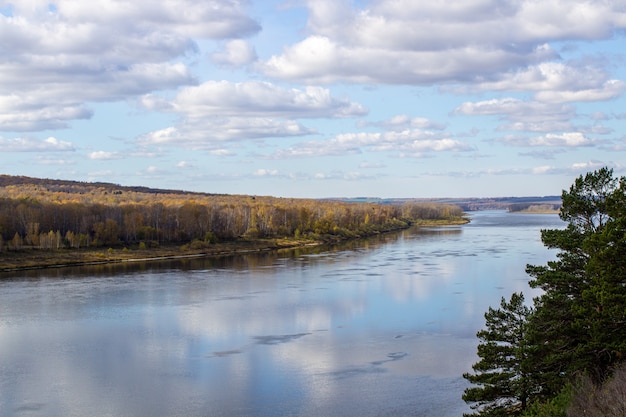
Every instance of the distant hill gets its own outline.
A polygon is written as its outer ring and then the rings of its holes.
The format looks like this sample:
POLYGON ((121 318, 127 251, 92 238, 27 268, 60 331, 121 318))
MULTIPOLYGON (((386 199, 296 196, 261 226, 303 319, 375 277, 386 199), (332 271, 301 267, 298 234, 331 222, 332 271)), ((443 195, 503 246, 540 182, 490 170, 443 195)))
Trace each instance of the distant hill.
POLYGON ((560 196, 531 196, 529 197, 505 197, 483 198, 397 198, 384 199, 369 197, 345 198, 340 200, 346 201, 361 202, 368 202, 386 204, 394 204, 410 202, 424 202, 450 204, 456 205, 460 207, 465 211, 492 210, 525 211, 539 211, 531 209, 534 207, 543 209, 543 211, 558 210, 562 203, 560 196))
POLYGON ((85 182, 69 180, 48 179, 44 179, 25 176, 18 176, 4 175, 0 174, 0 187, 20 185, 34 185, 43 188, 47 191, 54 192, 77 193, 82 193, 91 192, 95 190, 113 193, 118 192, 130 192, 152 194, 191 195, 214 196, 224 194, 216 194, 178 190, 153 188, 142 186, 122 186, 118 184, 99 182, 85 182))
MULTIPOLYGON (((326 200, 350 202, 389 204, 416 203, 436 203, 457 205, 465 211, 490 210, 498 210, 521 211, 534 207, 551 208, 557 210, 561 205, 561 196, 556 196, 534 197, 508 197, 486 198, 389 198, 386 199, 373 197, 333 198, 319 199, 326 200)), ((0 187, 23 185, 28 185, 40 187, 50 192, 75 193, 79 194, 90 193, 95 191, 113 194, 123 192, 169 195, 224 196, 226 195, 201 192, 193 192, 181 190, 163 189, 140 186, 122 186, 118 184, 99 182, 86 182, 67 180, 45 179, 23 176, 0 175, 0 187)))

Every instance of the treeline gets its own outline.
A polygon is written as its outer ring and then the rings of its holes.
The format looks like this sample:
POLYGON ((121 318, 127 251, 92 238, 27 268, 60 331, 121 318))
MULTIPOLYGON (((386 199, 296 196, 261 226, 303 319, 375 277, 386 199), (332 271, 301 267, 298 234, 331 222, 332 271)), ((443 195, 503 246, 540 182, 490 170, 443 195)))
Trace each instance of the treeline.
POLYGON ((352 203, 324 200, 225 195, 175 192, 160 193, 154 192, 148 193, 102 185, 66 184, 25 184, 0 186, 0 250, 20 250, 26 248, 52 249, 131 245, 140 243, 153 245, 199 241, 206 242, 244 238, 290 237, 323 239, 334 238, 346 238, 403 228, 418 220, 460 219, 464 214, 460 208, 452 205, 423 203, 395 205, 364 203, 352 203))
POLYGON ((626 416, 626 388, 624 384, 626 367, 626 177, 614 178, 612 169, 603 169, 578 177, 568 191, 563 191, 560 217, 566 224, 566 228, 543 230, 540 235, 544 246, 559 250, 556 260, 543 265, 527 267, 531 287, 541 289, 541 294, 533 299, 530 307, 521 293, 514 293, 509 300, 502 298, 499 308, 491 308, 485 313, 486 327, 477 334, 480 341, 477 349, 480 360, 472 366, 474 372, 464 374, 465 378, 474 385, 465 390, 463 397, 480 416, 566 417, 589 416, 626 416))
POLYGON ((537 213, 552 212, 556 212, 561 208, 561 203, 547 203, 543 204, 529 203, 513 203, 508 206, 508 212, 520 212, 537 213))

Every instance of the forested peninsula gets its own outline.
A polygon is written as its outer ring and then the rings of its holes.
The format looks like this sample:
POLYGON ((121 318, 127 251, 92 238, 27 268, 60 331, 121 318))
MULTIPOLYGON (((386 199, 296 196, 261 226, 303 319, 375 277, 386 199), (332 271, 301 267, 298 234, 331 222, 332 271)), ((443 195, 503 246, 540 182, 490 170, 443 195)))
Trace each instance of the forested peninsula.
POLYGON ((221 255, 246 251, 254 251, 334 242, 402 229, 417 224, 460 224, 468 221, 458 205, 429 202, 403 202, 398 204, 344 201, 327 199, 300 199, 263 196, 214 194, 138 187, 129 187, 106 183, 92 183, 0 175, 0 271, 93 263, 122 262, 173 257, 221 255))

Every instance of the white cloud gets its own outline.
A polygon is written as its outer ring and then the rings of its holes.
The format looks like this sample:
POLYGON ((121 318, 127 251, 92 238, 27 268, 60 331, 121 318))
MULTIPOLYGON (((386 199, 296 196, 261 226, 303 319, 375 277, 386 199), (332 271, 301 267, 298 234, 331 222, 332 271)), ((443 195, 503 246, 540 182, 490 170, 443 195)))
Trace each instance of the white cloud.
POLYGON ((532 146, 547 146, 570 147, 578 147, 591 146, 595 142, 579 132, 567 132, 560 134, 548 134, 531 138, 529 145, 532 146))
POLYGON ((141 144, 168 144, 200 149, 219 149, 222 145, 215 143, 220 141, 308 135, 315 132, 301 125, 294 119, 323 117, 336 118, 356 117, 367 114, 367 110, 359 104, 348 100, 333 97, 328 89, 317 87, 306 87, 302 89, 289 89, 280 87, 270 83, 253 81, 238 83, 223 81, 209 81, 199 85, 182 89, 173 100, 169 101, 153 95, 144 96, 141 102, 145 108, 180 114, 181 120, 176 126, 154 131, 142 136, 137 140, 141 144))
POLYGON ((591 146, 597 143, 597 141, 589 138, 580 132, 567 132, 563 133, 557 134, 550 133, 540 136, 531 137, 529 138, 517 136, 509 136, 495 140, 508 145, 519 146, 525 146, 536 147, 540 146, 545 147, 561 147, 565 148, 586 147, 591 146))
POLYGON ((448 45, 461 45, 469 43, 479 43, 504 46, 550 40, 573 39, 601 39, 609 36, 614 28, 623 27, 626 22, 625 12, 618 2, 589 3, 572 0, 537 0, 525 1, 515 0, 503 2, 499 0, 485 0, 473 1, 455 0, 444 2, 417 2, 410 0, 380 1, 370 3, 370 8, 359 10, 351 9, 347 1, 323 0, 308 0, 311 15, 309 26, 311 31, 362 42, 370 40, 389 45, 412 45, 416 48, 444 48, 448 45), (481 26, 483 30, 472 30, 481 26))
POLYGON ((562 103, 545 103, 537 101, 526 101, 514 98, 504 98, 487 100, 476 102, 465 102, 455 109, 453 113, 465 115, 497 116, 509 122, 499 127, 499 130, 546 132, 571 129, 570 120, 576 116, 575 107, 562 103))
POLYGON ((0 151, 5 152, 60 152, 75 151, 74 145, 70 142, 60 140, 54 137, 49 137, 43 140, 38 140, 27 138, 23 138, 7 139, 0 137, 0 151))
MULTIPOLYGON (((79 119, 89 119, 94 114, 85 102, 90 101, 114 101, 138 94, 142 94, 156 89, 171 88, 194 81, 183 64, 156 63, 134 64, 126 68, 119 68, 86 70, 82 73, 69 74, 54 68, 48 73, 40 68, 29 76, 24 75, 32 71, 19 68, 9 68, 0 62, 0 78, 6 79, 6 90, 0 84, 0 125, 3 130, 12 131, 30 131, 66 128, 69 121, 79 119)), ((39 64, 32 62, 27 66, 37 68, 39 64)))
POLYGON ((566 175, 568 178, 576 176, 605 167, 611 167, 622 168, 618 164, 610 163, 595 160, 593 161, 583 162, 560 166, 548 165, 533 166, 522 168, 491 168, 475 171, 453 171, 428 174, 435 176, 449 176, 463 178, 493 176, 521 176, 534 175, 538 176, 553 175, 566 175))
POLYGON ((234 152, 230 150, 221 148, 220 149, 216 149, 209 151, 209 154, 215 156, 230 156, 234 155, 234 152))
POLYGON ((564 131, 570 130, 574 128, 571 122, 565 118, 562 120, 541 120, 541 116, 533 117, 532 114, 527 114, 523 117, 528 119, 533 118, 536 120, 518 121, 503 124, 497 127, 497 131, 507 131, 530 132, 541 132, 564 131))
POLYGON ((601 68, 582 62, 544 62, 533 65, 495 76, 486 81, 452 87, 444 87, 443 90, 458 93, 469 93, 487 91, 503 91, 534 92, 534 99, 537 101, 559 103, 575 101, 600 101, 612 99, 621 95, 624 91, 626 84, 620 80, 610 79, 609 73, 601 68))
POLYGON ((524 118, 528 115, 540 115, 545 118, 546 116, 552 118, 556 116, 560 119, 563 115, 568 118, 573 114, 573 107, 560 104, 543 103, 535 101, 526 101, 514 98, 505 98, 501 99, 494 99, 476 102, 465 102, 455 109, 455 113, 467 115, 505 115, 512 118, 524 118))
POLYGON ((381 163, 364 161, 359 164, 359 168, 366 169, 375 169, 384 168, 387 166, 386 165, 381 163))
POLYGON ((184 88, 168 106, 149 96, 144 100, 154 108, 158 105, 188 117, 239 116, 244 112, 251 116, 296 117, 301 118, 326 117, 355 117, 367 114, 367 110, 357 103, 351 102, 345 99, 339 99, 332 96, 330 90, 320 87, 308 86, 301 89, 287 89, 268 82, 251 81, 238 83, 226 81, 208 81, 200 85, 184 88))
POLYGON ((608 163, 601 161, 588 161, 584 162, 580 162, 571 164, 569 168, 570 171, 576 174, 579 174, 597 170, 604 167, 618 167, 620 166, 612 163, 608 163))
POLYGON ((280 79, 297 80, 317 84, 327 84, 339 82, 374 84, 378 83, 391 84, 413 84, 420 85, 454 81, 459 82, 471 81, 485 72, 503 72, 512 67, 556 57, 555 53, 546 45, 539 46, 522 56, 514 51, 496 50, 472 44, 452 49, 440 50, 400 50, 376 48, 369 45, 345 46, 329 38, 320 36, 311 36, 301 42, 286 48, 281 56, 274 56, 256 65, 257 70, 267 76, 280 79))
POLYGON ((517 68, 529 66, 558 57, 548 44, 553 41, 608 39, 614 31, 626 28, 626 12, 617 2, 585 3, 575 0, 511 1, 503 2, 499 0, 432 2, 416 2, 412 0, 378 1, 369 3, 367 8, 357 9, 352 2, 332 0, 309 0, 308 37, 283 49, 282 54, 273 56, 258 64, 258 70, 271 77, 317 83, 339 82, 403 84, 428 84, 436 82, 477 82, 517 68))
POLYGON ((578 129, 580 132, 593 134, 600 135, 605 135, 610 134, 614 132, 614 129, 599 124, 595 124, 591 126, 582 126, 578 129))
POLYGON ((545 102, 552 102, 556 103, 580 101, 581 102, 610 100, 622 95, 626 87, 626 83, 620 80, 608 80, 600 86, 593 88, 577 90, 546 91, 539 92, 535 95, 536 99, 545 102))
POLYGON ((337 156, 362 153, 366 151, 391 153, 403 157, 422 157, 435 152, 465 152, 474 150, 474 147, 464 142, 455 139, 451 139, 447 133, 435 133, 418 129, 406 129, 408 130, 371 133, 361 132, 340 134, 329 140, 303 142, 285 150, 275 153, 274 158, 337 156))
MULTIPOLYGON (((626 84, 622 82, 607 82, 615 88, 597 89, 583 89, 578 91, 568 90, 562 90, 542 91, 535 94, 535 100, 522 100, 512 97, 463 103, 454 110, 454 114, 481 116, 496 116, 507 122, 497 126, 497 131, 542 132, 559 132, 575 130, 582 132, 597 134, 608 134, 613 132, 612 128, 597 124, 590 126, 575 126, 571 123, 577 116, 576 108, 567 102, 576 101, 590 101, 613 98, 619 95, 626 84)), ((603 119, 601 114, 592 115, 591 119, 603 119)))
POLYGON ((0 89, 0 126, 2 130, 11 131, 33 131, 45 129, 58 129, 67 127, 67 121, 77 119, 89 119, 92 115, 92 111, 82 104, 59 100, 59 102, 55 102, 53 97, 49 97, 51 93, 44 91, 38 92, 21 96, 13 92, 9 92, 3 96, 0 89))
POLYGON ((176 165, 177 168, 187 169, 189 168, 193 168, 194 166, 193 164, 187 161, 179 161, 176 165))
POLYGON ((281 174, 278 170, 274 169, 265 169, 261 168, 261 169, 256 170, 253 175, 256 177, 277 176, 281 174))
POLYGON ((599 111, 592 113, 590 116, 592 119, 598 121, 603 120, 607 120, 611 117, 609 115, 604 112, 600 111, 599 111))
POLYGON ((528 157, 535 159, 546 160, 553 160, 559 155, 565 151, 562 149, 550 148, 536 148, 526 152, 521 152, 517 155, 528 157))
POLYGON ((401 114, 379 122, 367 123, 360 123, 364 126, 377 126, 393 130, 411 128, 425 129, 442 130, 446 127, 444 124, 438 123, 423 117, 411 117, 405 114, 401 114))
POLYGON ((111 160, 120 159, 123 157, 119 152, 99 151, 95 151, 88 154, 87 157, 92 160, 111 160))
POLYGON ((554 167, 549 165, 546 165, 542 166, 532 167, 532 173, 535 174, 546 174, 555 169, 554 168, 554 167))
POLYGON ((236 39, 227 42, 222 50, 216 52, 211 55, 211 60, 215 63, 219 65, 231 67, 239 67, 247 65, 257 60, 256 52, 250 44, 244 40, 240 39, 236 39))
POLYGON ((354 181, 369 180, 377 179, 379 177, 372 175, 364 174, 360 172, 356 171, 349 171, 333 170, 329 172, 317 172, 312 175, 308 175, 300 174, 298 179, 303 180, 318 180, 322 181, 331 180, 354 181))
POLYGON ((142 135, 137 139, 137 143, 142 146, 165 145, 178 146, 189 149, 217 151, 223 153, 223 141, 250 140, 275 137, 303 136, 314 132, 294 121, 285 121, 269 118, 257 118, 233 117, 231 118, 210 118, 206 120, 195 120, 176 127, 169 127, 142 135))
POLYGON ((197 82, 185 65, 174 60, 197 50, 196 39, 223 39, 250 35, 260 31, 260 26, 246 14, 245 3, 228 0, 209 0, 201 2, 190 0, 171 0, 159 2, 131 2, 119 0, 57 0, 51 10, 49 1, 31 0, 12 4, 12 14, 8 16, 0 14, 0 35, 3 59, 0 64, 0 128, 7 131, 39 130, 65 128, 69 120, 89 118, 92 112, 87 109, 87 102, 116 101, 158 90, 170 89, 197 82))
POLYGON ((42 155, 37 155, 35 159, 38 165, 48 165, 52 166, 56 165, 59 166, 66 166, 75 165, 76 161, 72 159, 58 158, 56 153, 54 157, 49 154, 40 154, 42 155))
POLYGON ((549 165, 533 167, 527 170, 524 170, 534 175, 565 175, 569 177, 573 177, 595 170, 597 170, 603 167, 615 167, 619 168, 619 165, 596 160, 591 160, 584 162, 575 162, 568 165, 558 166, 549 165))
MULTIPOLYGON (((123 0, 93 0, 89 2, 78 0, 56 0, 54 11, 50 11, 49 6, 50 2, 45 0, 32 0, 13 4, 13 16, 25 16, 29 21, 42 20, 49 24, 65 25, 78 24, 88 28, 92 26, 121 28, 128 34, 144 34, 144 36, 155 36, 160 32, 164 38, 170 37, 174 34, 188 38, 193 37, 217 39, 233 38, 239 36, 248 36, 261 30, 259 24, 247 16, 245 8, 246 2, 227 0, 207 0, 200 2, 192 0, 170 0, 159 2, 130 2, 123 0)), ((82 44, 85 40, 74 39, 82 44)), ((111 37, 120 35, 111 32, 111 37)), ((60 38, 65 33, 59 33, 60 38)))
MULTIPOLYGON (((21 0, 10 3, 0 0, 0 134, 0 153, 36 152, 24 157, 33 162, 33 174, 49 176, 63 167, 45 168, 43 164, 77 163, 76 176, 84 180, 91 166, 126 157, 152 159, 122 175, 160 175, 151 185, 182 184, 175 176, 199 178, 194 188, 219 186, 219 180, 238 180, 236 187, 246 193, 246 179, 256 179, 254 187, 282 178, 310 179, 313 171, 337 180, 364 177, 358 171, 382 176, 389 169, 390 181, 371 184, 390 194, 403 178, 410 182, 439 166, 454 166, 459 172, 486 171, 491 161, 506 169, 491 172, 531 175, 530 158, 540 161, 534 172, 567 174, 577 155, 594 160, 612 160, 626 148, 623 130, 626 83, 623 69, 626 16, 623 1, 543 0, 457 0, 428 2, 411 0, 299 0, 295 1, 169 0, 154 2, 119 0, 21 0), (345 155, 343 171, 326 172, 307 164, 331 165, 345 155), (261 165, 275 158, 300 158, 312 161, 281 161, 280 171, 261 165), (66 140, 45 140, 53 129, 68 129, 66 140), (167 173, 145 170, 148 163, 167 169, 167 173), (128 137, 135 137, 135 149, 124 149, 128 137), (424 158, 417 163, 397 158, 424 158), (197 163, 201 156, 212 163, 197 163)), ((459 181, 427 185, 438 194, 446 186, 465 192, 459 181)), ((9 159, 7 169, 28 169, 9 159)), ((483 192, 485 186, 476 182, 474 194, 483 192)))

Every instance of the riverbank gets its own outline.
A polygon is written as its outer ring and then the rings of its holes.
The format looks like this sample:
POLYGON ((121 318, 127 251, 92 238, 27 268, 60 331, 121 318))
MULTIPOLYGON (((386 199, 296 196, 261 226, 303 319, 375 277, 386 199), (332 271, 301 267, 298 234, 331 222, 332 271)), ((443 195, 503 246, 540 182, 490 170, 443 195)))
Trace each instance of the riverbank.
POLYGON ((0 272, 8 272, 22 270, 66 267, 70 266, 91 265, 114 263, 144 262, 160 260, 218 256, 226 256, 241 253, 266 251, 322 244, 322 241, 287 239, 258 239, 254 240, 240 240, 229 242, 210 244, 203 248, 193 249, 188 248, 189 245, 177 246, 172 245, 156 247, 145 249, 137 247, 106 248, 64 249, 51 251, 32 249, 0 253, 1 266, 0 272))
MULTIPOLYGON (((156 261, 159 260, 225 256, 246 253, 277 250, 334 243, 355 238, 332 235, 317 239, 277 238, 265 239, 240 239, 224 242, 210 243, 204 243, 195 248, 193 244, 175 245, 169 245, 147 248, 138 246, 106 248, 59 249, 55 250, 27 249, 17 251, 5 251, 0 254, 0 272, 7 272, 32 269, 59 268, 73 266, 156 261)), ((412 226, 425 227, 461 225, 469 222, 467 218, 451 220, 426 220, 415 222, 412 226)), ((389 233, 403 229, 394 229, 383 233, 389 233)), ((358 236, 362 238, 368 236, 358 236)))

